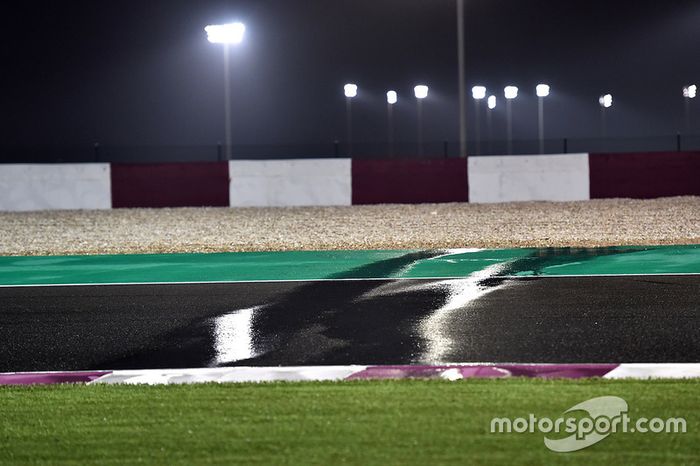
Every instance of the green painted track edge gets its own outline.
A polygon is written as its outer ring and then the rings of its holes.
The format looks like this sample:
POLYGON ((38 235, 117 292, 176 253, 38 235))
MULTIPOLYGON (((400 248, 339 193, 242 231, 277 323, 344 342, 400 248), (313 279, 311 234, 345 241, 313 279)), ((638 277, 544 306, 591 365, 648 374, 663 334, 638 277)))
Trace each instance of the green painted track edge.
POLYGON ((555 277, 569 276, 695 274, 700 272, 700 245, 677 246, 627 246, 600 248, 552 248, 405 250, 297 251, 269 252, 149 254, 123 255, 40 256, 0 256, 0 286, 88 284, 169 283, 358 279, 419 279, 463 278, 490 266, 494 276, 532 276, 555 277))

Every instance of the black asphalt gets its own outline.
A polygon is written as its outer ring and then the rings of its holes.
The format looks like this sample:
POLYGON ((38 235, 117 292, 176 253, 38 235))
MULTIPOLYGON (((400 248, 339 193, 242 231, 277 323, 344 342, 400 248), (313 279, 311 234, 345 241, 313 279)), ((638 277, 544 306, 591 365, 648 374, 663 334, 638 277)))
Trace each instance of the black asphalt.
POLYGON ((367 280, 210 284, 62 286, 0 288, 0 372, 48 370, 171 368, 240 365, 390 364, 457 362, 693 362, 700 360, 700 275, 674 276, 496 278, 474 283, 467 280, 367 280), (235 316, 250 315, 248 321, 235 316))

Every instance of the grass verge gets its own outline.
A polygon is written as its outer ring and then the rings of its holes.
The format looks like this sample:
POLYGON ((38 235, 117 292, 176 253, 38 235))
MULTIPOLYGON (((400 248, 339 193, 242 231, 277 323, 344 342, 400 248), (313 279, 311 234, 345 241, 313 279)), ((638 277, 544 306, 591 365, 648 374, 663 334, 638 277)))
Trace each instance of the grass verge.
POLYGON ((700 441, 700 381, 543 380, 534 379, 474 380, 453 381, 419 380, 322 383, 222 384, 159 386, 62 385, 58 386, 0 387, 0 463, 146 463, 345 464, 586 464, 607 462, 632 464, 695 463, 700 441), (490 434, 490 422, 493 417, 559 417, 566 409, 591 397, 616 395, 628 401, 630 417, 684 417, 687 421, 687 434, 616 433, 590 448, 573 453, 552 453, 543 446, 543 433, 490 434))

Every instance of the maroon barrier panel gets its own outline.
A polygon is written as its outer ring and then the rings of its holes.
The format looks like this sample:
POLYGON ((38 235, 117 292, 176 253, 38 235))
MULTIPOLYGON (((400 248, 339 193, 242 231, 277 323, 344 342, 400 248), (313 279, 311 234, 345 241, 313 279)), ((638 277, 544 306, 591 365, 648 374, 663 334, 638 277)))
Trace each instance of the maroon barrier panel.
POLYGON ((112 205, 115 208, 124 207, 175 207, 198 206, 229 206, 229 171, 227 162, 203 162, 199 163, 139 164, 111 164, 111 175, 112 205))
POLYGON ((665 152, 659 153, 589 154, 590 178, 590 198, 598 198, 627 197, 632 198, 650 198, 681 195, 700 195, 700 152, 665 152))
POLYGON ((467 158, 460 159, 378 160, 352 159, 352 204, 399 203, 456 202, 468 202, 467 158))

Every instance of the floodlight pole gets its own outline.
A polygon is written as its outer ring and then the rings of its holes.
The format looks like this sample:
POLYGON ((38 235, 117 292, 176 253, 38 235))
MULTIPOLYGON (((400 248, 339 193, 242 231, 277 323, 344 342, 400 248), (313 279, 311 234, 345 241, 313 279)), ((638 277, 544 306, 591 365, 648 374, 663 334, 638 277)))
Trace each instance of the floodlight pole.
POLYGON ((481 155, 481 148, 480 125, 480 99, 474 99, 475 103, 475 136, 476 148, 475 155, 481 155))
POLYGON ((423 155, 423 144, 422 111, 422 98, 417 98, 417 117, 418 125, 417 129, 418 145, 418 155, 421 156, 423 155))
POLYGON ((488 149, 489 155, 492 151, 492 138, 493 140, 492 131, 492 112, 493 110, 487 106, 487 131, 488 145, 488 149))
POLYGON ((230 81, 229 58, 229 44, 223 44, 224 64, 224 82, 225 90, 224 88, 225 111, 225 152, 226 160, 232 160, 232 147, 231 114, 231 98, 230 81))
POLYGON ((606 108, 605 106, 601 106, 601 133, 603 138, 607 138, 606 117, 606 108))
POLYGON ((352 98, 346 95, 346 128, 348 144, 347 156, 350 157, 352 156, 352 107, 351 102, 352 98))
POLYGON ((225 131, 225 155, 227 160, 231 159, 232 146, 231 123, 231 95, 229 55, 229 44, 235 44, 240 43, 243 39, 245 29, 245 25, 241 23, 228 23, 230 24, 207 25, 204 29, 207 34, 207 38, 210 43, 223 44, 224 82, 225 131))
POLYGON ((598 100, 601 107, 601 133, 603 138, 607 138, 607 125, 606 120, 607 108, 611 107, 613 103, 613 98, 611 94, 606 94, 601 96, 598 100))
POLYGON ((690 98, 688 97, 684 97, 685 122, 686 134, 689 134, 691 130, 690 111, 690 98))
POLYGON ((467 157, 467 140, 466 110, 465 71, 465 51, 464 40, 465 36, 464 29, 464 0, 457 0, 457 21, 458 43, 458 78, 459 100, 459 117, 460 157, 467 157))
POLYGON ((550 94, 550 86, 546 84, 538 84, 535 89, 536 89, 536 94, 538 98, 538 129, 539 149, 539 153, 542 154, 544 153, 544 98, 550 94))
POLYGON ((387 132, 388 139, 387 137, 388 145, 388 155, 393 157, 394 153, 394 140, 393 117, 393 105, 387 101, 387 128, 388 134, 387 132))
POLYGON ((508 98, 506 101, 507 125, 507 149, 508 155, 512 155, 512 99, 508 98))
POLYGON ((544 122, 543 107, 544 97, 539 95, 538 100, 538 125, 539 147, 539 153, 544 155, 544 122))

